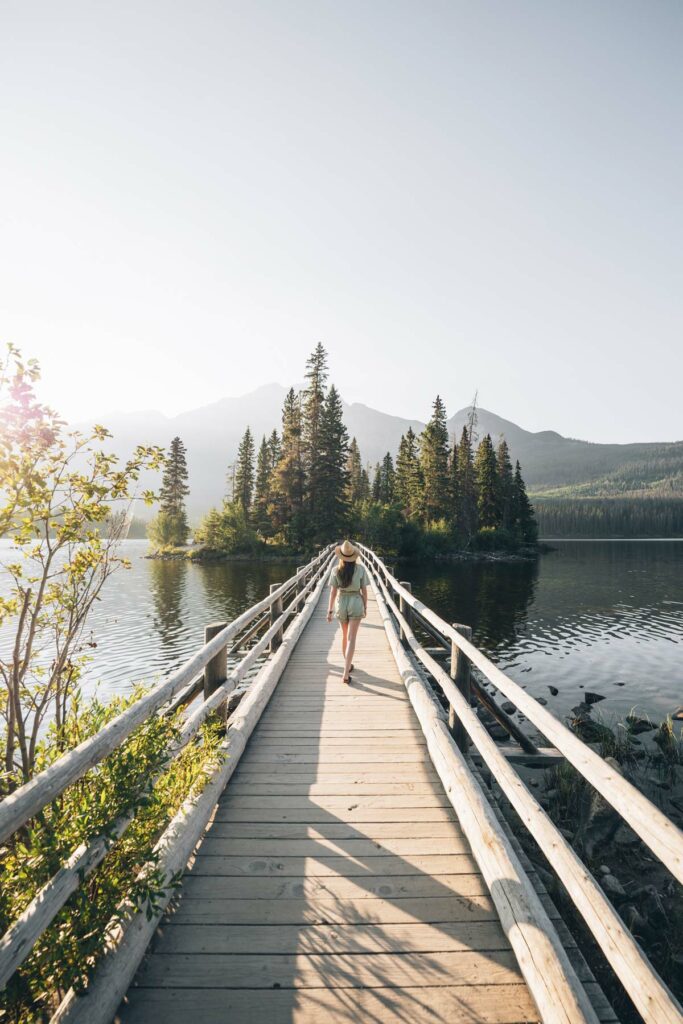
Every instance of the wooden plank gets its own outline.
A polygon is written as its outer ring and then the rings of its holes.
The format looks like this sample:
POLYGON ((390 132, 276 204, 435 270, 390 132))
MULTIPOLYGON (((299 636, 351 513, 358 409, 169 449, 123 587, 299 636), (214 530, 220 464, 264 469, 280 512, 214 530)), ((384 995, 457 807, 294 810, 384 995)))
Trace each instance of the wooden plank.
MULTIPOLYGON (((416 837, 415 825, 408 821, 355 824, 338 821, 322 823, 317 825, 309 823, 255 823, 251 822, 213 821, 206 837, 284 839, 295 839, 316 838, 345 840, 364 837, 370 839, 416 837)), ((432 837, 437 838, 459 837, 463 834, 455 821, 423 823, 419 830, 419 837, 426 838, 432 837)))
POLYGON ((195 875, 231 876, 238 875, 253 878, 259 876, 318 877, 341 876, 349 878, 374 873, 378 875, 441 874, 471 873, 476 867, 471 855, 467 854, 440 855, 406 854, 402 856, 379 855, 358 863, 345 856, 286 857, 248 856, 197 857, 189 873, 195 875))
POLYGON ((231 785, 235 782, 255 782, 262 783, 266 780, 278 780, 284 784, 304 783, 313 784, 317 782, 326 784, 337 782, 378 783, 382 782, 433 783, 440 787, 438 776, 434 769, 427 765, 404 765, 386 766, 374 764, 370 766, 346 765, 334 770, 327 766, 324 775, 320 775, 316 767, 300 766, 279 766, 270 772, 247 770, 241 765, 233 775, 231 785))
POLYGON ((275 986, 314 989, 330 988, 417 987, 448 984, 454 986, 506 985, 520 981, 519 970, 510 950, 491 950, 485 955, 475 952, 410 953, 396 956, 390 953, 352 954, 229 955, 217 953, 211 955, 167 954, 151 955, 137 984, 146 987, 221 987, 226 988, 262 987, 271 988, 275 986))
POLYGON ((460 986, 443 987, 443 979, 434 987, 404 988, 399 990, 380 986, 353 990, 352 995, 344 988, 316 989, 237 990, 221 988, 187 989, 172 987, 161 989, 132 989, 129 995, 130 1005, 122 1011, 121 1024, 147 1024, 155 1019, 168 1024, 186 1024, 190 1019, 205 1024, 226 1024, 230 1022, 281 1024, 358 1024, 361 1020, 377 1024, 439 1024, 536 1024, 539 1019, 524 985, 481 985, 473 989, 460 986))
MULTIPOLYGON (((215 820, 231 821, 274 822, 300 822, 317 823, 342 820, 346 822, 375 822, 405 821, 408 811, 404 808, 358 808, 354 810, 345 810, 341 818, 333 812, 319 807, 284 810, 284 811, 243 808, 224 809, 219 805, 216 811, 215 820)), ((436 807, 434 808, 413 808, 408 812, 414 822, 457 821, 456 815, 451 808, 436 807)))
POLYGON ((431 794, 436 791, 432 782, 415 783, 411 782, 372 782, 350 781, 339 783, 300 783, 274 782, 270 776, 268 781, 264 784, 257 782, 230 782, 230 794, 273 795, 301 794, 312 798, 323 795, 396 794, 402 793, 431 794))
POLYGON ((441 855, 469 853, 469 844, 460 836, 450 836, 442 838, 431 837, 425 838, 416 836, 376 839, 362 838, 339 839, 317 838, 291 839, 238 838, 215 836, 212 830, 202 841, 201 854, 202 858, 232 856, 267 857, 287 858, 292 857, 317 857, 333 854, 342 854, 355 858, 369 858, 391 854, 403 856, 416 854, 441 855))
POLYGON ((221 808, 225 810, 244 808, 272 809, 283 810, 296 808, 307 809, 323 808, 335 812, 365 808, 405 808, 428 807, 451 807, 450 803, 444 794, 435 790, 427 794, 404 793, 394 794, 365 795, 361 793, 352 795, 323 795, 312 797, 300 795, 261 796, 248 793, 240 794, 227 793, 221 800, 221 808))
POLYGON ((411 821, 372 821, 356 824, 346 821, 327 821, 317 824, 298 821, 289 822, 275 821, 228 821, 212 821, 206 837, 214 836, 226 839, 304 839, 315 838, 340 840, 347 839, 401 839, 418 835, 424 839, 431 836, 440 839, 462 836, 462 830, 456 821, 422 821, 417 825, 411 821))
POLYGON ((186 873, 183 878, 183 894, 191 898, 212 899, 233 899, 238 898, 272 900, 297 898, 343 900, 349 899, 380 898, 386 899, 436 897, 454 894, 462 896, 489 895, 486 884, 476 866, 468 872, 457 874, 452 873, 429 876, 421 874, 387 875, 368 873, 355 876, 260 877, 203 875, 196 873, 186 873))
POLYGON ((269 763, 288 764, 360 763, 369 764, 380 762, 387 763, 430 763, 429 754, 426 749, 387 751, 366 749, 331 751, 304 751, 300 753, 292 753, 276 750, 262 750, 257 743, 244 757, 244 766, 265 762, 269 763))
POLYGON ((349 926, 356 923, 373 924, 407 924, 416 922, 497 921, 497 915, 489 896, 458 897, 448 896, 417 899, 386 900, 369 898, 358 900, 324 900, 288 899, 272 900, 236 899, 232 900, 196 899, 185 896, 169 916, 169 922, 175 924, 225 924, 270 925, 336 924, 349 926))
POLYGON ((192 954, 197 959, 206 955, 238 954, 243 955, 294 955, 304 950, 308 955, 329 954, 399 953, 403 956, 416 953, 507 951, 509 947, 498 920, 462 921, 427 924, 420 922, 404 924, 303 925, 242 925, 226 924, 202 925, 166 923, 158 933, 152 952, 165 955, 192 954))

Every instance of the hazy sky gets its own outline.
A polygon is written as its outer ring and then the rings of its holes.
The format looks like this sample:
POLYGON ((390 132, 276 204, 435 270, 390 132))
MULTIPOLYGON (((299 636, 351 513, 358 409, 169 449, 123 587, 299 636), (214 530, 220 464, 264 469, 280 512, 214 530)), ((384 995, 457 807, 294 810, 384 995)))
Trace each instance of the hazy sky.
POLYGON ((424 419, 438 390, 453 413, 479 388, 480 404, 525 426, 603 441, 682 439, 683 5, 679 0, 449 0, 239 0, 0 1, 0 336, 41 359, 46 397, 68 416, 102 415, 111 409, 157 408, 171 414, 275 380, 287 384, 300 379, 305 358, 319 339, 329 348, 333 376, 345 399, 424 419))

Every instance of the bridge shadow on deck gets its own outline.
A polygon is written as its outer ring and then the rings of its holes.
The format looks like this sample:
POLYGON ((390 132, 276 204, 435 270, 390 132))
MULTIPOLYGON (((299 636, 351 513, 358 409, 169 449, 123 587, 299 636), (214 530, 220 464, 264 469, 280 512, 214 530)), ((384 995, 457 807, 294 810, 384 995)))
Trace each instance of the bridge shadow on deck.
POLYGON ((118 1018, 127 1024, 157 1020, 200 1024, 337 1022, 487 1024, 519 1024, 538 1021, 538 1015, 451 806, 430 763, 422 734, 399 678, 373 601, 360 634, 352 687, 342 686, 338 632, 326 625, 321 600, 226 789, 177 899, 163 922, 118 1018))

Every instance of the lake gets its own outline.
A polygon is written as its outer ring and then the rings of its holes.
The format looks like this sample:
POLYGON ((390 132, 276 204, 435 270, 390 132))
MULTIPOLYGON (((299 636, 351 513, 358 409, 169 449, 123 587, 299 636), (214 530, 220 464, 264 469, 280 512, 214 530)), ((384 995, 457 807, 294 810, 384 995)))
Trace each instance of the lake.
MULTIPOLYGON (((626 714, 633 706, 659 719, 683 702, 683 543, 674 541, 552 541, 555 550, 530 563, 421 562, 399 564, 398 577, 412 582, 413 592, 449 621, 472 624, 475 643, 533 695, 546 698, 550 709, 562 717, 581 700, 585 689, 605 695, 600 709, 606 718, 626 714), (558 688, 557 697, 550 694, 549 685, 558 688)), ((281 582, 296 569, 296 562, 235 562, 204 565, 146 559, 147 542, 131 540, 124 543, 122 552, 132 561, 132 568, 112 576, 90 620, 95 647, 84 685, 89 689, 99 682, 101 694, 127 691, 137 680, 151 682, 178 666, 202 643, 204 624, 230 619, 266 594, 270 583, 281 582)), ((6 558, 10 548, 0 543, 0 557, 6 558)), ((0 590, 6 590, 7 579, 0 579, 0 590)), ((7 644, 7 630, 0 641, 7 644)))

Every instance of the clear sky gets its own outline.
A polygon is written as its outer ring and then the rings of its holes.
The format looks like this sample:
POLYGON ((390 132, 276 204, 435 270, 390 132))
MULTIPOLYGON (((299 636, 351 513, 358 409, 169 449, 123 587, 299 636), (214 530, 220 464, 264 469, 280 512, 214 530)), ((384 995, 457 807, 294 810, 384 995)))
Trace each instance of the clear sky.
POLYGON ((411 0, 115 0, 2 0, 0 15, 0 336, 41 359, 46 397, 69 417, 103 416, 107 410, 155 408, 170 414, 275 381, 299 381, 306 356, 320 339, 329 349, 333 376, 344 397, 397 414, 426 418, 437 390, 451 412, 468 403, 477 387, 481 405, 525 426, 601 441, 682 439, 683 4, 676 0, 411 0))

